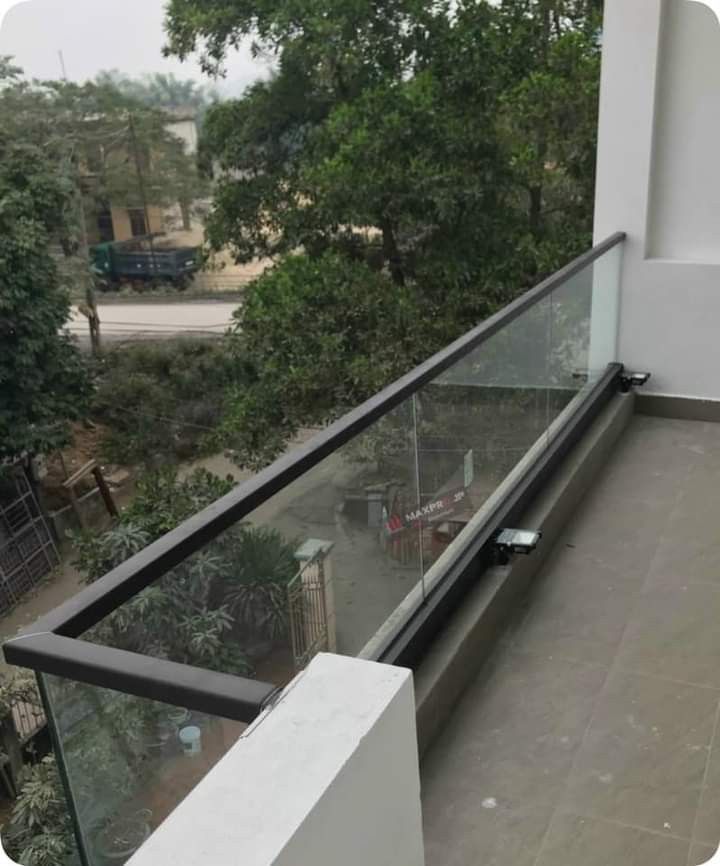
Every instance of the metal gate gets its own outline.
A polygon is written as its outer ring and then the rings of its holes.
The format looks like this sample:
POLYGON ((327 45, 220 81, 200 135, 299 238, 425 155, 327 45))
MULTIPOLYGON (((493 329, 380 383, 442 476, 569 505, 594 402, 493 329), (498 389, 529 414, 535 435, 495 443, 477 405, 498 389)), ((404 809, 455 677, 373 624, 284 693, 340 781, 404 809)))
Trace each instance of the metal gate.
POLYGON ((316 557, 307 561, 288 585, 288 601, 290 630, 295 667, 298 671, 304 668, 317 653, 328 649, 328 627, 325 576, 325 553, 319 553, 316 557))
POLYGON ((11 608, 61 561, 49 528, 41 511, 25 473, 17 466, 4 473, 0 487, 0 616, 11 608))

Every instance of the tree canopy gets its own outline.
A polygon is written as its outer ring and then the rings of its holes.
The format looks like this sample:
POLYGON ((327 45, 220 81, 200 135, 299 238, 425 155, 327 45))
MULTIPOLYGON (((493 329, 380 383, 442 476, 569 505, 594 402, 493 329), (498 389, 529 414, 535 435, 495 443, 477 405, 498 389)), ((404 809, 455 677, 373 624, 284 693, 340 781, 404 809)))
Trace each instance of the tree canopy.
MULTIPOLYGON (((88 390, 84 365, 70 337, 62 331, 69 316, 69 301, 52 249, 53 240, 65 231, 65 216, 71 205, 73 190, 65 175, 59 172, 53 149, 18 136, 3 122, 0 126, 0 393, 0 461, 16 459, 26 454, 45 453, 64 444, 67 437, 67 421, 82 416, 88 390)), ((4 101, 5 91, 0 93, 0 104, 4 101)))
POLYGON ((218 94, 212 86, 201 84, 191 79, 181 79, 170 73, 150 73, 137 77, 130 77, 116 70, 109 70, 99 73, 95 78, 95 83, 100 86, 114 88, 125 96, 152 108, 171 110, 191 110, 196 115, 202 115, 210 104, 218 100, 218 94))
POLYGON ((478 321, 542 275, 560 266, 590 242, 591 232, 602 4, 597 0, 435 0, 354 0, 270 2, 266 0, 170 0, 167 16, 168 51, 182 57, 199 50, 207 71, 221 71, 225 55, 243 38, 252 37, 256 51, 275 56, 274 76, 251 86, 241 99, 220 103, 209 109, 201 147, 204 161, 220 172, 206 234, 213 249, 230 248, 239 262, 272 255, 278 271, 252 285, 235 334, 247 377, 239 377, 226 437, 244 462, 251 444, 267 446, 309 419, 322 420, 356 402, 478 321), (312 291, 340 280, 321 314, 313 304, 312 291), (369 333, 369 316, 352 314, 362 296, 376 312, 376 333, 369 333), (406 329, 398 334, 386 312, 395 302, 404 312, 406 329), (295 399, 301 374, 312 391, 312 401, 295 399), (255 325, 261 308, 264 338, 258 342, 255 325), (373 375, 353 376, 362 361, 373 375), (270 403, 271 426, 258 408, 270 403), (392 354, 392 365, 374 360, 392 354), (339 276, 345 267, 353 272, 348 280, 339 276), (302 334, 287 335, 302 322, 302 334), (302 353, 289 347, 301 339, 302 353))

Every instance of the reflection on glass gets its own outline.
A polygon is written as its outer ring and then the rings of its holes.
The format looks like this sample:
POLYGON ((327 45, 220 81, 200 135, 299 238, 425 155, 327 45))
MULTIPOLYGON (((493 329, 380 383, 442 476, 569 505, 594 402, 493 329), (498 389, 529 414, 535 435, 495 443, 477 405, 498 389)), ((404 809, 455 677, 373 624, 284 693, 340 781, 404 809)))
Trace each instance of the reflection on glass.
MULTIPOLYGON (((247 518, 252 525, 272 528, 286 538, 292 538, 306 557, 321 548, 324 552, 323 564, 327 629, 326 647, 343 654, 357 655, 404 599, 414 608, 422 602, 420 535, 411 516, 419 506, 417 483, 418 472, 413 405, 411 397, 262 505, 247 518)), ((311 589, 305 584, 306 606, 313 607, 311 589)))
POLYGON ((356 655, 414 586, 421 587, 421 537, 411 516, 418 508, 415 420, 412 397, 267 501, 240 524, 228 530, 83 635, 86 640, 200 667, 285 685, 318 651, 327 650, 356 655))
POLYGON ((438 502, 446 506, 427 515, 424 528, 427 570, 456 539, 477 511, 512 469, 548 429, 555 402, 550 386, 549 355, 551 328, 551 303, 547 297, 529 309, 422 389, 417 396, 421 419, 418 447, 421 467, 421 500, 433 509, 438 502))
POLYGON ((85 855, 89 866, 122 866, 236 741, 245 728, 244 724, 44 674, 43 678, 60 752, 58 757, 68 780, 85 855))
POLYGON ((560 417, 603 372, 615 356, 619 251, 614 249, 535 304, 371 426, 265 502, 238 525, 231 528, 99 624, 85 638, 109 645, 201 667, 284 684, 319 651, 328 650, 353 655, 370 652, 379 632, 387 635, 422 604, 432 584, 422 579, 517 466, 550 442, 560 417))

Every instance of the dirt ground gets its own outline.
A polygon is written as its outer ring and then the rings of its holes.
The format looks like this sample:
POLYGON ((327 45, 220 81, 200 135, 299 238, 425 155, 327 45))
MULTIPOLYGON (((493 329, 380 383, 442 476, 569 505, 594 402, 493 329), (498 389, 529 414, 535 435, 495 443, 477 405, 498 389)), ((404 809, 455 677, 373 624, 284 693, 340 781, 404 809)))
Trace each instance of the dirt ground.
MULTIPOLYGON (((76 594, 83 586, 79 573, 66 561, 57 569, 30 594, 7 616, 0 620, 0 644, 15 636, 20 630, 29 626, 40 617, 45 615, 76 594)), ((0 654, 0 675, 9 673, 13 670, 0 654)))
MULTIPOLYGON (((109 479, 120 470, 127 470, 132 476, 131 467, 124 467, 101 461, 102 441, 106 433, 106 428, 99 424, 86 424, 78 422, 71 425, 72 433, 72 443, 62 450, 51 455, 44 462, 40 488, 44 507, 49 511, 54 511, 71 504, 68 492, 63 486, 64 481, 91 460, 97 459, 104 476, 109 479)), ((80 497, 95 487, 96 483, 92 475, 88 475, 75 486, 76 495, 80 497)))

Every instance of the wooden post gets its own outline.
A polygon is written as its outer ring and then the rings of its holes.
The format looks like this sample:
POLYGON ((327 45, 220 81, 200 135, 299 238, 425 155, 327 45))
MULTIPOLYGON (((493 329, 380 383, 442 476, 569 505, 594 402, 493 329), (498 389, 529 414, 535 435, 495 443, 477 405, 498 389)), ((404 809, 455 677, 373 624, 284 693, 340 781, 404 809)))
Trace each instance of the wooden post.
POLYGON ((119 513, 111 492, 99 466, 95 466, 92 471, 109 514, 113 517, 117 518, 119 513))

